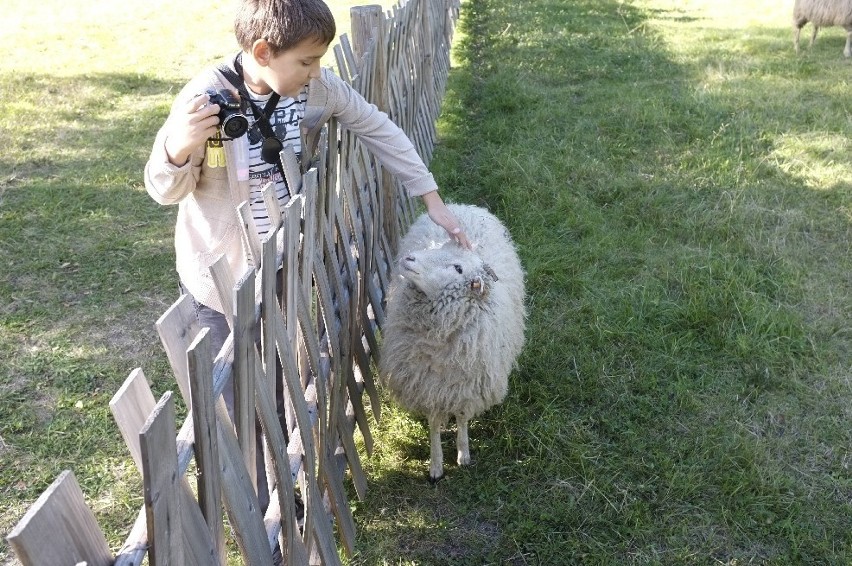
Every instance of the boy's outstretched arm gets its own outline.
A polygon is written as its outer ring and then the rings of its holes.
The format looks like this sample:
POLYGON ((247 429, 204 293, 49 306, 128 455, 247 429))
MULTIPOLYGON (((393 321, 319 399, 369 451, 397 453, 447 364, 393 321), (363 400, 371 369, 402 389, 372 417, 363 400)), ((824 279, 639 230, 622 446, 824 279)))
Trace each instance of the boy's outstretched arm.
POLYGON ((449 210, 436 190, 424 194, 421 195, 429 216, 434 222, 446 230, 454 240, 462 246, 468 249, 473 248, 455 215, 449 210))

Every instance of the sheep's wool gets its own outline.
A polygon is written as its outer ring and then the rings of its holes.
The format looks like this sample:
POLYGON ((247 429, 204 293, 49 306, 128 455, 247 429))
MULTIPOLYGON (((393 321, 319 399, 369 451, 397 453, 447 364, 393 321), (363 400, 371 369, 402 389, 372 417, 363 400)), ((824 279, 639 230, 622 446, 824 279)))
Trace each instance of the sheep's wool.
POLYGON ((499 220, 483 208, 466 205, 448 205, 463 226, 475 249, 467 251, 450 240, 446 232, 425 214, 417 219, 401 242, 399 258, 389 293, 380 352, 380 373, 394 400, 407 410, 445 421, 450 416, 469 418, 502 401, 507 393, 509 375, 523 346, 525 321, 524 274, 509 233, 499 220))

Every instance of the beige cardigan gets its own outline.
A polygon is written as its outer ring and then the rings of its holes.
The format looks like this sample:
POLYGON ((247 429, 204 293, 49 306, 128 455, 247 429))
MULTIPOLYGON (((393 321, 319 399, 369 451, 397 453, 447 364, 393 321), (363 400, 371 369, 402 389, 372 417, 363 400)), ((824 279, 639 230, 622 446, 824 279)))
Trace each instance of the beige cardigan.
MULTIPOLYGON (((208 269, 221 254, 225 255, 236 280, 248 270, 249 261, 241 239, 241 222, 236 208, 249 197, 250 188, 247 180, 239 180, 233 167, 209 167, 206 161, 206 144, 194 152, 186 164, 179 167, 170 163, 165 150, 166 126, 158 132, 144 172, 146 190, 154 200, 163 205, 179 204, 175 233, 176 267, 180 279, 198 301, 218 311, 224 311, 208 269)), ((337 118, 341 126, 358 135, 359 139, 388 170, 400 180, 410 196, 419 196, 438 189, 435 181, 404 132, 384 114, 328 69, 323 69, 321 78, 311 80, 302 126, 303 156, 310 156, 314 154, 322 126, 333 117, 337 118)), ((216 69, 210 69, 186 85, 175 99, 172 110, 184 107, 188 100, 210 88, 234 88, 216 69)), ((224 143, 226 164, 248 161, 248 139, 244 136, 224 143)))

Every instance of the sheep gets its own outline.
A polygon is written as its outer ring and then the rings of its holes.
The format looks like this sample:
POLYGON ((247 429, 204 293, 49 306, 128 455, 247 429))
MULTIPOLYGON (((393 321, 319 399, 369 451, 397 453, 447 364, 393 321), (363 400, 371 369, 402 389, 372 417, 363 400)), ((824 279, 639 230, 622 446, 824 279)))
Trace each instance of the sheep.
POLYGON ((470 465, 468 425, 470 419, 502 401, 507 395, 509 374, 516 364, 524 343, 525 305, 524 273, 509 232, 497 218, 483 208, 469 205, 450 204, 450 208, 463 226, 474 250, 462 248, 424 214, 415 221, 400 244, 400 252, 388 294, 379 359, 380 378, 397 404, 410 412, 427 416, 430 441, 429 479, 433 484, 443 477, 443 456, 440 437, 441 429, 454 416, 457 426, 456 444, 458 465, 470 465))
POLYGON ((843 53, 845 57, 852 57, 852 0, 795 0, 793 10, 794 34, 794 45, 796 53, 799 54, 799 38, 802 27, 810 21, 813 26, 810 44, 812 48, 819 28, 829 26, 841 26, 847 31, 847 39, 843 53))

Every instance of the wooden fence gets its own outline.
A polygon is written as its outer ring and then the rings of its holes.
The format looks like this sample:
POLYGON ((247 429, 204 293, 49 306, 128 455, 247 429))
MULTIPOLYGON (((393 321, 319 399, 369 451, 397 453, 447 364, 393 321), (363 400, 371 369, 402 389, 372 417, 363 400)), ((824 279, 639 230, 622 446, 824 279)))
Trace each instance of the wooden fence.
MULTIPOLYGON (((256 266, 234 282, 223 257, 211 269, 232 330, 218 355, 210 351, 208 329, 199 327, 189 297, 183 295, 155 322, 188 415, 178 429, 175 396, 171 391, 156 400, 140 367, 132 371, 109 405, 143 481, 144 503, 121 549, 113 556, 72 472, 65 470, 31 507, 7 538, 23 565, 139 565, 147 557, 149 564, 202 565, 225 564, 235 544, 244 564, 271 565, 277 548, 283 564, 338 564, 354 551, 356 533, 344 483, 348 477, 357 498, 365 498, 367 487, 355 438, 359 431, 368 456, 374 447, 368 414, 379 420, 381 408, 373 371, 391 263, 400 232, 410 223, 416 208, 355 138, 331 122, 323 134, 319 163, 303 175, 291 149, 282 152, 287 182, 302 191, 281 211, 270 189, 265 192, 270 218, 282 218, 262 241, 257 237, 246 202, 237 211, 243 218, 243 237, 256 266), (257 497, 255 422, 261 422, 268 485, 272 487, 265 515, 257 497), (286 401, 286 435, 280 426, 275 404, 276 364, 280 364, 286 401), (235 385, 234 419, 230 418, 220 393, 231 378, 235 385), (258 321, 261 329, 260 348, 254 338, 258 321)), ((335 52, 339 74, 404 129, 428 164, 435 141, 435 123, 449 70, 449 49, 460 0, 407 0, 386 13, 378 5, 352 8, 352 44, 344 34, 335 52)))

